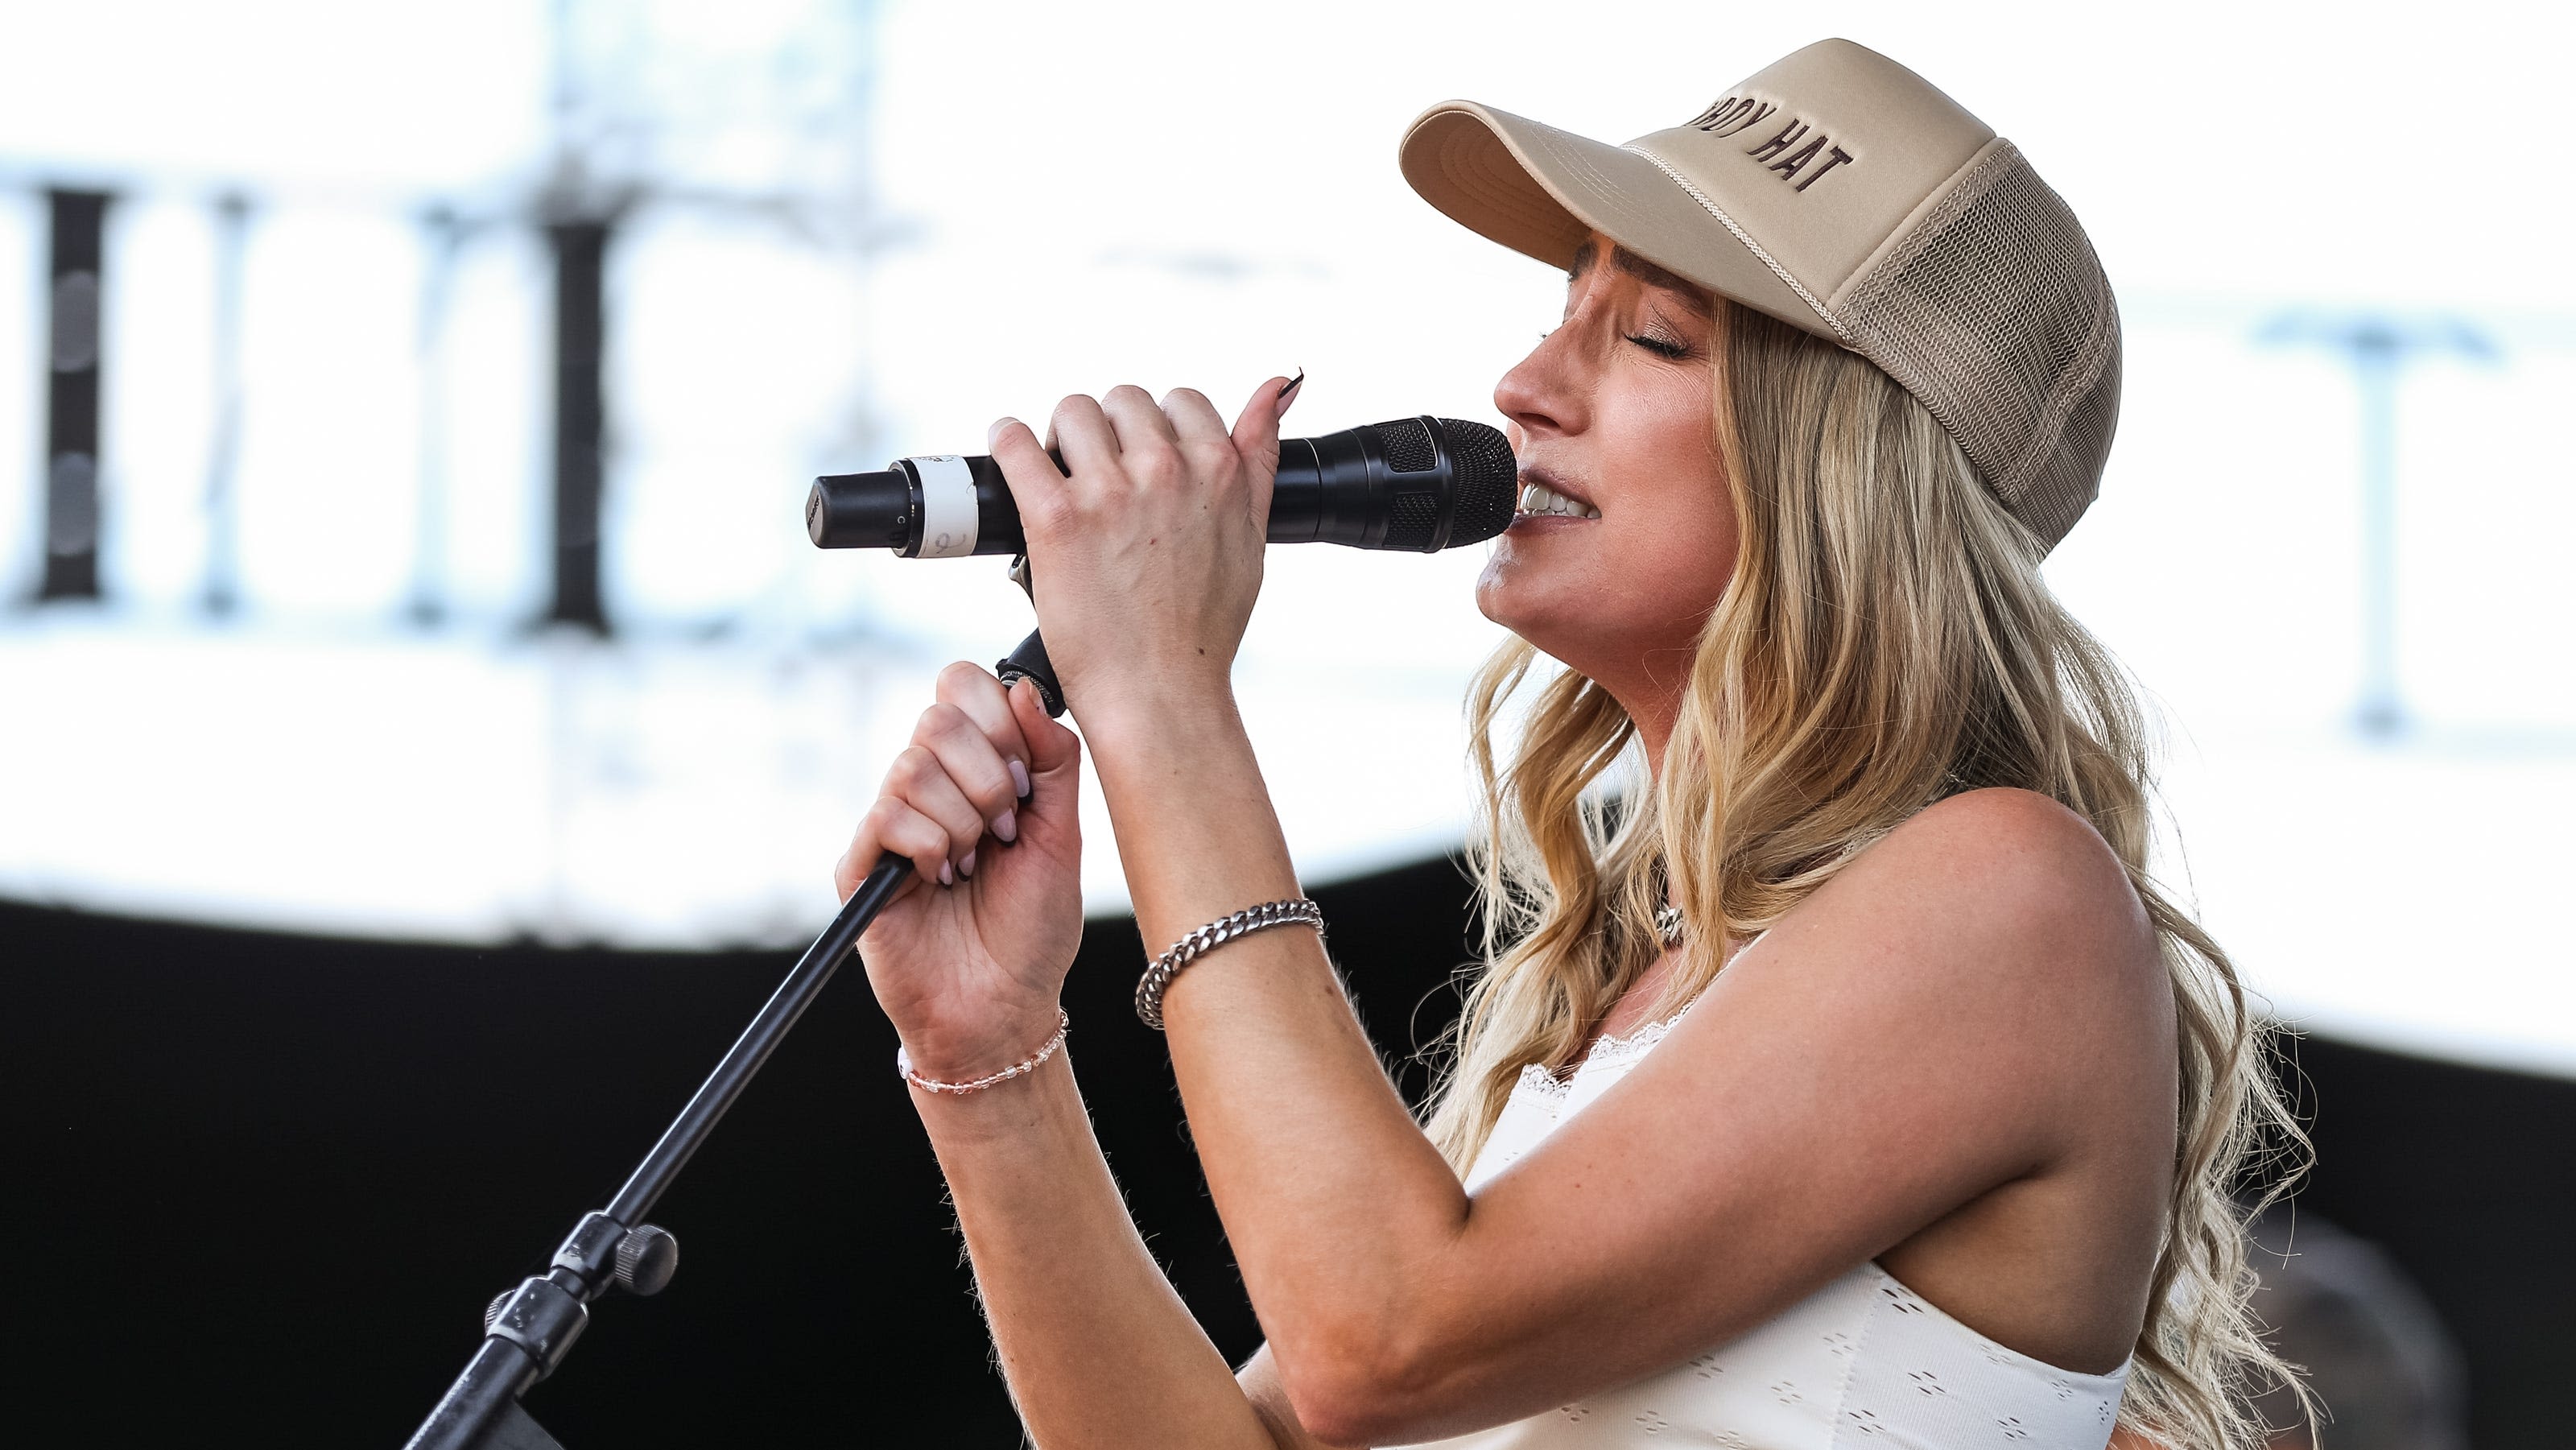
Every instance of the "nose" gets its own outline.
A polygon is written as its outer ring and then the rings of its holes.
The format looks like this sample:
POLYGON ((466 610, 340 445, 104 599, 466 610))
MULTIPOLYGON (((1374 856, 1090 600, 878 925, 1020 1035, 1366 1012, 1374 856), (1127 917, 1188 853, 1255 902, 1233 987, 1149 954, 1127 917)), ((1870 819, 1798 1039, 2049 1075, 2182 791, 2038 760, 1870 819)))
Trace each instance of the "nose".
POLYGON ((1537 346, 1499 381, 1493 395, 1497 409, 1511 422, 1516 447, 1529 439, 1580 433, 1587 422, 1588 387, 1583 376, 1582 349, 1576 344, 1581 329, 1572 318, 1542 338, 1537 346))

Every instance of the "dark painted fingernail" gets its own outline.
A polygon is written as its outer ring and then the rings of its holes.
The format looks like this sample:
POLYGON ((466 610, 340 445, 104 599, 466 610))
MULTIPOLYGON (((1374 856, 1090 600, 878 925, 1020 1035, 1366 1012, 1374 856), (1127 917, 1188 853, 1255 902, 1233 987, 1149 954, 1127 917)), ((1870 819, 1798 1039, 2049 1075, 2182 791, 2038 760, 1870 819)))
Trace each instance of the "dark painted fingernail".
POLYGON ((1306 374, 1301 365, 1295 376, 1283 384, 1279 390, 1277 396, 1280 400, 1285 400, 1301 386, 1306 374))

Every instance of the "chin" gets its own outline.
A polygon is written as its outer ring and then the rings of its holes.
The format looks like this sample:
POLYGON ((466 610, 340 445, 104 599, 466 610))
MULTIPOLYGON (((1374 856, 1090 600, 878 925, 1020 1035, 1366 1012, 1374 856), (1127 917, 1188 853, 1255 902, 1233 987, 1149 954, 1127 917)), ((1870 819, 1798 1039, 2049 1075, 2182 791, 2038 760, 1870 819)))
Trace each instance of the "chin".
POLYGON ((1589 656, 1587 637, 1600 624, 1598 618, 1586 618, 1581 611, 1582 592, 1531 588, 1535 581, 1525 577, 1498 580, 1490 568, 1477 589, 1477 605, 1485 618, 1508 630, 1549 657, 1581 670, 1581 659, 1589 656), (1550 598, 1557 593, 1572 597, 1550 598))

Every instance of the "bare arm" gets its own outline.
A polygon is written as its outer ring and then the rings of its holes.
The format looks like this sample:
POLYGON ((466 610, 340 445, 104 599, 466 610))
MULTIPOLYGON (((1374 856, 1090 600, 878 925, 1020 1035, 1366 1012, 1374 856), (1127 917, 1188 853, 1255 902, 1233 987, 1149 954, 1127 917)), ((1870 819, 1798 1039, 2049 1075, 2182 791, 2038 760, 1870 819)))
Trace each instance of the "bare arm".
MULTIPOLYGON (((1298 1441, 1276 1437, 1141 1242, 1092 1132, 1066 1051, 1031 1073, 967 1095, 911 1090, 951 1190, 1001 1364, 1033 1443, 1045 1450, 1293 1450, 1298 1441)), ((912 857, 917 875, 861 942, 869 977, 921 1075, 948 1083, 977 1079, 1029 1056, 1056 1028, 1056 1001, 1079 934, 1078 743, 1039 711, 1029 687, 1007 697, 991 675, 963 664, 942 675, 939 693, 835 874, 845 895, 882 849, 912 857), (1021 799, 1010 771, 1018 764, 1031 790, 1021 799)))
MULTIPOLYGON (((1889 842, 1727 973, 1657 1051, 1612 1091, 1471 1199, 1404 1112, 1359 1033, 1313 937, 1285 932, 1244 939, 1185 972, 1166 1000, 1174 1060, 1200 1156, 1299 1418, 1334 1443, 1409 1441, 1485 1427, 1654 1371, 1750 1329, 1850 1266, 1887 1251, 1990 1189, 2055 1172, 2102 1121, 2096 1106, 2141 1081, 2160 1084, 2171 1049, 2135 1026, 2158 1012, 2152 958, 2115 973, 2064 971, 2061 961, 2114 955, 2124 918, 2030 922, 2016 897, 2049 895, 2051 883, 1949 880, 1966 863, 1996 863, 1972 838, 1997 823, 1936 818, 1889 842), (2110 1087, 2086 1087, 2111 1062, 2110 1087)), ((1229 899, 1273 895, 1266 862, 1237 844, 1249 831, 1193 833, 1199 814, 1131 779, 1128 806, 1113 813, 1150 940, 1178 934, 1229 899)), ((2132 1141, 2170 1144, 2169 1089, 2135 1095, 2150 1119, 2132 1141)), ((2128 1322, 2095 1370, 2117 1362, 2142 1308, 2111 1291, 2108 1311, 2128 1322)), ((2085 1327, 2042 1322, 2002 1336, 2040 1347, 2085 1327)), ((1168 731, 1145 774, 1173 770, 1168 731)), ((1112 754, 1102 766, 1113 801, 1122 790, 1112 754)))
POLYGON ((964 1098, 918 1094, 922 1116, 950 1185, 1001 1364, 1032 1441, 1041 1450, 1083 1447, 1171 1447, 1190 1450, 1279 1450, 1275 1441, 1214 1346, 1166 1280, 1134 1227, 1093 1134, 1068 1062, 1060 1055, 1027 1079, 964 1098))
MULTIPOLYGON (((2118 864, 2078 819, 2034 797, 1989 793, 1928 811, 1855 862, 1714 986, 1650 1061, 1473 1199, 1415 1126, 1375 1061, 1312 934, 1274 930, 1228 944, 1182 974, 1165 1002, 1173 1057, 1199 1152, 1297 1420, 1334 1444, 1415 1440, 1499 1423, 1669 1364, 1758 1323, 1816 1286, 2010 1184, 2056 1192, 2071 1165, 2170 1157, 2170 1056, 2161 973, 2118 864)), ((1030 527, 1041 620, 1096 759, 1144 936, 1155 943, 1298 886, 1225 676, 1258 580, 1258 518, 1267 501, 1258 430, 1227 433, 1195 394, 1153 401, 1127 388, 1101 402, 1071 398, 1055 415, 1071 478, 1054 473, 1027 429, 1003 428, 993 441, 1030 527)), ((2008 1327, 2020 1341, 2090 1359, 2141 1306, 2111 1293, 2044 1295, 2065 1312, 2008 1327)), ((2087 1269, 2032 1250, 2016 1260, 2061 1289, 2087 1269)), ((2113 1196, 2153 1206, 2152 1182, 2113 1196)))

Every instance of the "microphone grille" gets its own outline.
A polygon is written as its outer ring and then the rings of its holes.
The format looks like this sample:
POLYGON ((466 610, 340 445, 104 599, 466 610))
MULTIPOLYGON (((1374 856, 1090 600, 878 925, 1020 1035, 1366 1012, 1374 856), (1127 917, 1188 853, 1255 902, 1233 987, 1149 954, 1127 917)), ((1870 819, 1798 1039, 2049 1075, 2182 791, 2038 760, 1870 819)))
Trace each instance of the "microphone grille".
POLYGON ((1447 437, 1454 469, 1456 505, 1448 545, 1452 547, 1489 540, 1510 526, 1518 491, 1517 462, 1503 432, 1486 424, 1445 418, 1440 424, 1447 437))
POLYGON ((1390 508, 1388 526, 1381 547, 1394 550, 1423 551, 1428 549, 1434 539, 1439 521, 1440 506, 1436 492, 1423 491, 1398 494, 1390 508))
POLYGON ((1432 471, 1438 465, 1437 448, 1428 428, 1418 417, 1363 426, 1363 432, 1373 435, 1382 450, 1391 471, 1397 473, 1415 473, 1432 471))

